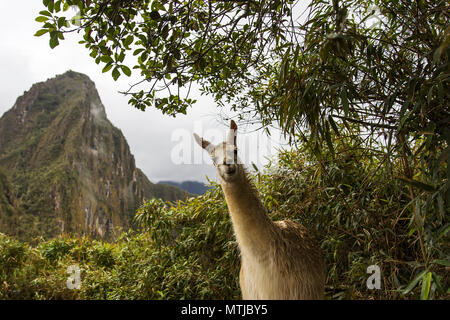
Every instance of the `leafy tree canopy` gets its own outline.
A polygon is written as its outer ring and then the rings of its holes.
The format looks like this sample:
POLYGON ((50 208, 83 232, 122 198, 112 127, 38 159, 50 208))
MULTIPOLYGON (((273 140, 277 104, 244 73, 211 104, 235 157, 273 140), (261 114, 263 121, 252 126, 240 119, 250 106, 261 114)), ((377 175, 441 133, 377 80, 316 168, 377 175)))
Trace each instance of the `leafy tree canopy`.
POLYGON ((449 7, 446 1, 382 1, 336 0, 330 1, 312 0, 307 10, 302 12, 298 1, 265 1, 237 0, 233 1, 103 0, 42 0, 45 8, 36 19, 44 25, 35 35, 50 34, 50 47, 56 47, 66 32, 84 32, 82 43, 89 49, 91 57, 116 79, 122 74, 130 76, 133 68, 143 79, 125 91, 131 95, 130 103, 143 110, 148 106, 154 106, 169 114, 185 113, 188 106, 196 101, 189 99, 189 86, 196 81, 205 93, 212 94, 219 104, 232 103, 235 109, 255 116, 266 125, 275 120, 288 132, 293 133, 307 126, 316 134, 323 136, 330 126, 335 128, 336 118, 341 122, 350 121, 376 128, 393 129, 425 129, 431 122, 441 134, 449 119, 448 110, 443 105, 448 97, 448 49, 450 31, 448 27, 449 7), (79 14, 71 19, 64 14, 72 6, 76 6, 79 14), (136 58, 124 63, 127 56, 136 58))
MULTIPOLYGON (((398 151, 405 157, 424 150, 435 152, 444 151, 434 160, 426 159, 430 166, 439 167, 446 158, 450 139, 449 82, 450 7, 447 1, 311 0, 306 10, 300 8, 302 2, 285 0, 267 1, 237 0, 233 1, 169 0, 42 0, 45 8, 36 19, 43 25, 36 35, 50 34, 50 47, 56 47, 68 32, 82 32, 82 43, 88 48, 93 59, 116 79, 122 74, 129 76, 133 69, 142 79, 123 92, 130 95, 130 104, 140 109, 153 106, 170 115, 182 114, 196 101, 189 98, 191 84, 198 83, 203 92, 212 95, 219 105, 228 104, 246 120, 261 122, 265 128, 276 122, 294 140, 302 139, 310 142, 312 151, 319 153, 324 143, 333 151, 332 135, 358 134, 385 141, 388 158, 398 151), (79 13, 70 19, 66 13, 74 5, 79 13)), ((411 179, 414 173, 406 171, 406 176, 411 179)), ((430 183, 436 187, 437 180, 430 183)))

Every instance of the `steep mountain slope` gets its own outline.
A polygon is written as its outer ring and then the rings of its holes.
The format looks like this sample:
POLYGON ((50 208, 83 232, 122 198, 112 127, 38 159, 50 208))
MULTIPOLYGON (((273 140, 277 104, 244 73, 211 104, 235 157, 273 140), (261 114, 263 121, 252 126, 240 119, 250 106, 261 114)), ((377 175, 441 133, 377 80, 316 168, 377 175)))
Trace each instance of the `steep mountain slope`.
MULTIPOLYGON (((162 187, 149 181, 142 171, 136 167, 134 158, 121 131, 112 125, 108 119, 93 82, 85 75, 71 71, 32 86, 30 90, 19 97, 13 107, 0 118, 0 166, 6 174, 12 189, 12 195, 16 200, 18 210, 23 212, 24 217, 21 222, 22 238, 28 238, 40 235, 53 236, 62 232, 76 233, 109 238, 117 228, 128 228, 136 209, 146 198, 159 197, 169 201, 184 198, 186 193, 175 187, 162 187)), ((7 214, 1 210, 0 221, 7 214)), ((1 230, 8 233, 12 230, 1 230)))
POLYGON ((5 173, 0 170, 0 230, 9 230, 10 234, 16 235, 20 232, 17 228, 19 222, 18 222, 22 215, 17 205, 17 201, 14 196, 13 192, 12 187, 5 173))

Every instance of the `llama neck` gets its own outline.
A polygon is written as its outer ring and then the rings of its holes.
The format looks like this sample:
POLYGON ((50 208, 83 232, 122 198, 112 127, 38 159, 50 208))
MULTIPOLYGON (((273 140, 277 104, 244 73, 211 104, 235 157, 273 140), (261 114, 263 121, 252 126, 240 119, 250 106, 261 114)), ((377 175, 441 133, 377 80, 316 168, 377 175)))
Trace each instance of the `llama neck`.
POLYGON ((239 178, 232 182, 228 182, 222 181, 221 185, 223 190, 231 217, 238 244, 242 253, 260 254, 265 254, 272 238, 273 223, 268 216, 266 209, 259 198, 256 190, 249 178, 243 167, 241 165, 239 178))

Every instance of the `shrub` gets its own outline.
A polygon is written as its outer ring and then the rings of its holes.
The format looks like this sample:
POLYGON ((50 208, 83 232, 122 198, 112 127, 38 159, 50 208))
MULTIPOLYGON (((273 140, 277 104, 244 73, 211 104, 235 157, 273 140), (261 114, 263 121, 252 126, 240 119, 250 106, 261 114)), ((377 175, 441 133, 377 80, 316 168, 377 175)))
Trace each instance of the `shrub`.
MULTIPOLYGON (((415 222, 418 213, 413 208, 408 185, 394 178, 401 165, 394 163, 384 167, 377 157, 364 152, 337 152, 335 156, 319 162, 300 148, 292 151, 281 151, 276 163, 268 166, 265 172, 258 172, 253 178, 271 218, 275 220, 287 218, 302 223, 318 236, 326 256, 328 271, 326 297, 330 299, 449 299, 449 229, 448 214, 442 216, 431 214, 425 206, 421 212, 421 221, 424 233, 420 233, 415 222), (380 290, 370 290, 366 287, 367 267, 376 264, 381 268, 382 281, 380 290), (423 259, 424 250, 427 260, 423 259)), ((213 183, 204 195, 188 199, 184 202, 168 203, 158 200, 147 201, 137 212, 135 219, 138 230, 125 232, 113 242, 108 243, 84 238, 61 237, 48 241, 42 241, 35 248, 0 234, 0 298, 7 299, 237 299, 241 297, 238 283, 239 267, 239 255, 226 205, 220 186, 213 183), (81 288, 72 290, 67 288, 67 267, 77 265, 81 271, 81 288)))

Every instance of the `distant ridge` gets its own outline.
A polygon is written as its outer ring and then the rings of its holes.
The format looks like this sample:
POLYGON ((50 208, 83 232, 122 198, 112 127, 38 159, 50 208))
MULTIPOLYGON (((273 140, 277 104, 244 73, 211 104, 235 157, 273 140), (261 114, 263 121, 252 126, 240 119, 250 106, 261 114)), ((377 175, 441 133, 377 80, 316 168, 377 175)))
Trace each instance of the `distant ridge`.
POLYGON ((159 181, 158 184, 163 184, 175 186, 180 188, 192 194, 199 195, 201 195, 205 193, 210 187, 207 186, 203 183, 196 181, 189 181, 177 182, 168 180, 166 181, 159 181))

